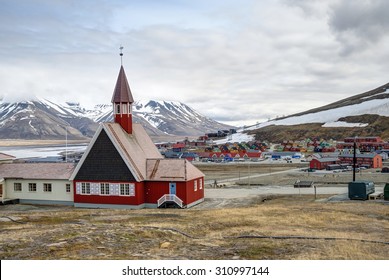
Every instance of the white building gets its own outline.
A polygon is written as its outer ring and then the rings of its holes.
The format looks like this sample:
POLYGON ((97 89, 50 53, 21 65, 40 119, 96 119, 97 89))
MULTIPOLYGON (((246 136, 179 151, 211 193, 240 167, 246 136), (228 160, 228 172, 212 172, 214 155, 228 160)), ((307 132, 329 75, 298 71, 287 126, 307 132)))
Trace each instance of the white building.
POLYGON ((10 200, 19 199, 19 203, 69 205, 73 206, 73 188, 69 179, 74 169, 74 165, 71 163, 7 163, 3 164, 0 164, 0 201, 3 203, 10 200))

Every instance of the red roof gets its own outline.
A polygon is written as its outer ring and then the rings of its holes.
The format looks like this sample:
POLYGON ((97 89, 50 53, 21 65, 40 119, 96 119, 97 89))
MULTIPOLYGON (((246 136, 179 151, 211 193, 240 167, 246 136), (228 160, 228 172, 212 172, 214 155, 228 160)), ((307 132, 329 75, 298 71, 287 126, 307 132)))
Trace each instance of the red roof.
POLYGON ((175 143, 177 144, 173 144, 173 148, 185 148, 185 144, 183 143, 175 143))
POLYGON ((111 103, 122 103, 120 102, 127 103, 133 103, 134 101, 126 76, 123 66, 121 66, 117 81, 114 92, 112 98, 111 103))

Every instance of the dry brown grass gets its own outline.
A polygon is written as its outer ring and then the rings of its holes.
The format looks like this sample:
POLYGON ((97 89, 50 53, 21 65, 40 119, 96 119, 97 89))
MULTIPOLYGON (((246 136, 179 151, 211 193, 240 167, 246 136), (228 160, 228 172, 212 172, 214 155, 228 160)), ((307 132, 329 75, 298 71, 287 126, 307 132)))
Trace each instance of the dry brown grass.
POLYGON ((357 241, 365 240, 389 242, 389 206, 369 201, 361 202, 320 203, 303 196, 293 197, 276 197, 264 203, 258 202, 248 207, 200 210, 193 209, 189 210, 158 209, 152 210, 84 210, 68 208, 54 208, 43 211, 13 211, 11 207, 2 207, 0 214, 23 218, 24 225, 12 222, 0 222, 0 259, 239 259, 389 259, 389 245, 357 241), (236 238, 241 236, 276 236, 293 237, 290 239, 252 238, 236 238), (292 239, 297 236, 324 238, 338 238, 338 240, 311 239, 292 239), (168 244, 167 248, 161 248, 162 243, 168 244))

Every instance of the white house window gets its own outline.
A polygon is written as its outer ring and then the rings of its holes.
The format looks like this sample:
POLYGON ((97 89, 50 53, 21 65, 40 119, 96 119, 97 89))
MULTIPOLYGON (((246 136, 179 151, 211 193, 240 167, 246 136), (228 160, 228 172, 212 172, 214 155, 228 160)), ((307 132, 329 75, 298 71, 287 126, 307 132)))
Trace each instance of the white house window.
POLYGON ((20 183, 14 183, 14 191, 17 192, 21 192, 22 190, 22 184, 20 183))
POLYGON ((122 195, 129 196, 130 194, 130 188, 129 184, 120 184, 120 195, 122 195))
POLYGON ((199 179, 199 188, 202 189, 203 188, 202 179, 199 179))
POLYGON ((71 191, 71 185, 70 184, 66 184, 66 193, 70 193, 71 191))
POLYGON ((116 114, 120 114, 120 104, 116 104, 116 114))
POLYGON ((90 183, 85 183, 84 181, 81 185, 81 193, 84 194, 90 194, 91 192, 90 183))
POLYGON ((194 183, 194 191, 197 191, 197 180, 195 180, 194 183))
POLYGON ((100 194, 103 195, 109 195, 110 193, 110 188, 108 183, 101 183, 100 186, 100 194))
POLYGON ((44 183, 43 186, 43 191, 46 192, 52 192, 52 184, 50 183, 44 183))
POLYGON ((32 192, 36 192, 37 190, 36 183, 30 183, 28 184, 29 188, 29 191, 32 192))
POLYGON ((121 184, 120 185, 120 195, 125 196, 135 196, 135 185, 133 184, 123 183, 121 184))

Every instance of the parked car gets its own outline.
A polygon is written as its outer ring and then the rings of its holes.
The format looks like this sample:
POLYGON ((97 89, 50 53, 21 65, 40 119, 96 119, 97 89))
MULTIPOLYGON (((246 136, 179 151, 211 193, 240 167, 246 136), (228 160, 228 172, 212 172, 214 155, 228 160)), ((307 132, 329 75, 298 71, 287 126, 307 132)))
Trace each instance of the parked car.
POLYGON ((383 167, 381 171, 381 173, 389 173, 389 167, 383 167))

